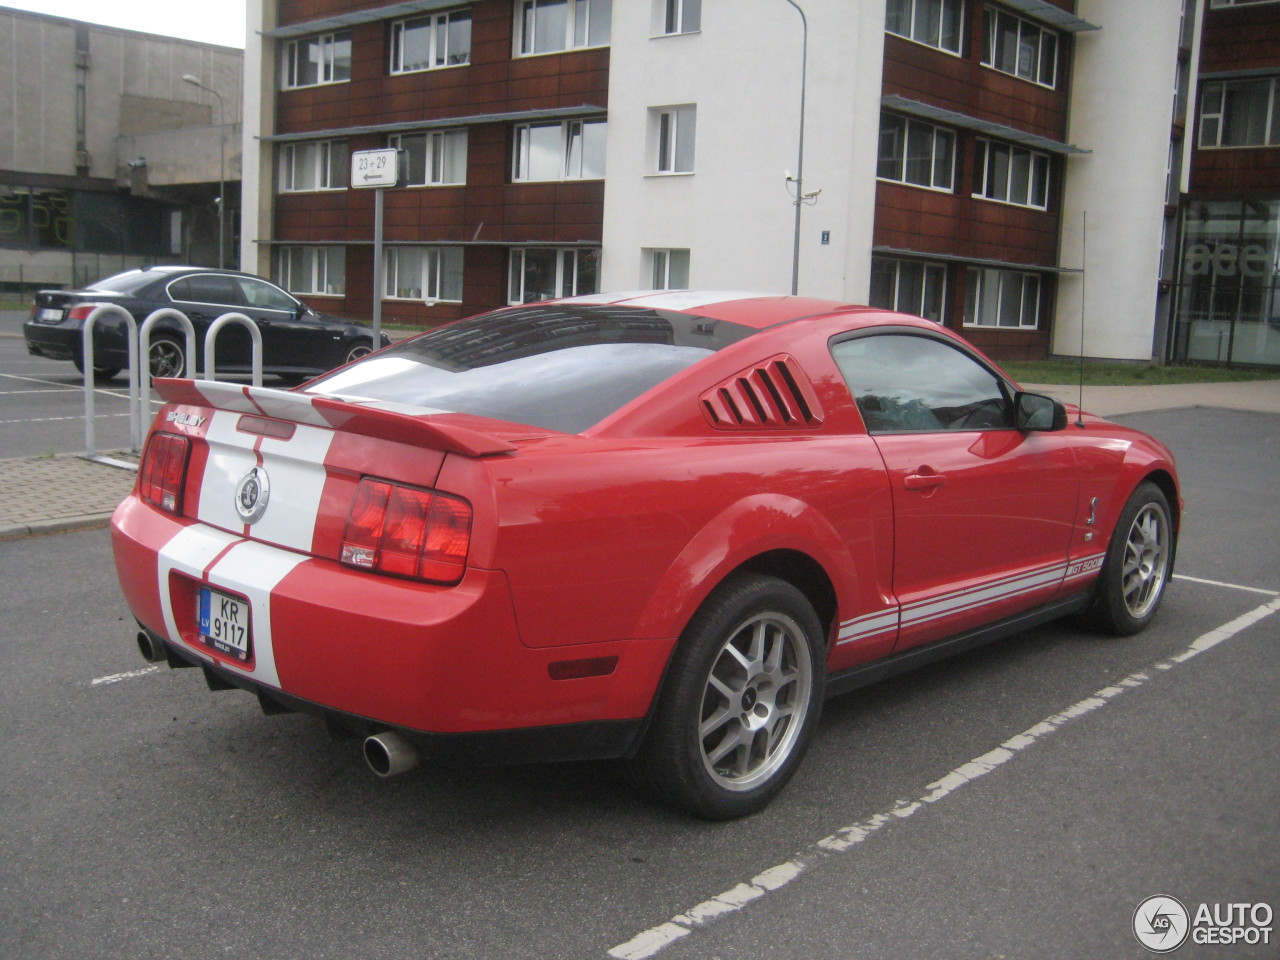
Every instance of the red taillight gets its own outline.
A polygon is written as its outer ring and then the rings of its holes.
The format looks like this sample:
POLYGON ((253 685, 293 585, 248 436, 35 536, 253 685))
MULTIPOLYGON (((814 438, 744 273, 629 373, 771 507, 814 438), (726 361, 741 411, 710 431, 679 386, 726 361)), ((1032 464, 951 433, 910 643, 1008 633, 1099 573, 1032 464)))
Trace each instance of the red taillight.
POLYGON ((139 493, 142 499, 176 515, 181 515, 184 483, 191 442, 184 436, 165 433, 155 433, 149 440, 139 473, 139 493))
POLYGON ((90 304, 82 304, 72 307, 67 315, 68 319, 77 320, 86 320, 101 303, 92 303, 90 304))
POLYGON ((340 559, 345 564, 386 574, 448 584, 457 583, 463 577, 469 545, 472 514, 470 505, 462 499, 437 492, 364 477, 358 484, 344 532, 340 559))

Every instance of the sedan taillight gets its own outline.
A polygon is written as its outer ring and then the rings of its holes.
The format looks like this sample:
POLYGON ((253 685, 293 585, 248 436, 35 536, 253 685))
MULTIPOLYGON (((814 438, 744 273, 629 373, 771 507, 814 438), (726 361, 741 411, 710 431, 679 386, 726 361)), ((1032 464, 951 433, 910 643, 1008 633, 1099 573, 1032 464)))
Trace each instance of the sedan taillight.
POLYGON ((181 515, 184 484, 191 443, 185 436, 164 433, 154 433, 148 443, 139 473, 139 493, 143 500, 176 515, 181 515))
POLYGON ((364 477, 358 484, 344 532, 340 558, 344 564, 381 573, 445 584, 457 583, 463 577, 469 545, 472 515, 471 507, 465 500, 437 492, 364 477))
POLYGON ((77 305, 71 308, 67 315, 68 319, 85 321, 101 303, 89 303, 77 305))

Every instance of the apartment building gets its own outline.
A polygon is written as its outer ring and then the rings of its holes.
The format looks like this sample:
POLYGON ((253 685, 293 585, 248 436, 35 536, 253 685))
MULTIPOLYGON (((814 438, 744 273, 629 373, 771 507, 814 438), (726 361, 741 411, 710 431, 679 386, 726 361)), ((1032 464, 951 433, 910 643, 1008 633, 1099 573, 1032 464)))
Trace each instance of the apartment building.
MULTIPOLYGON (((1142 361, 1165 357, 1169 342, 1205 342, 1202 324, 1177 303, 1186 287, 1178 220, 1196 161, 1211 150, 1190 111, 1199 84, 1199 45, 1221 15, 1261 17, 1277 0, 1148 0, 1122 4, 1100 0, 435 0, 251 0, 246 76, 244 264, 335 312, 368 316, 376 290, 384 318, 429 325, 502 304, 607 290, 692 287, 787 291, 892 307, 952 326, 1001 359, 1072 355, 1142 361), (403 186, 385 191, 383 264, 373 264, 374 197, 348 185, 351 152, 398 146, 406 160, 403 186)), ((1231 113, 1236 80, 1222 79, 1217 91, 1231 113)))

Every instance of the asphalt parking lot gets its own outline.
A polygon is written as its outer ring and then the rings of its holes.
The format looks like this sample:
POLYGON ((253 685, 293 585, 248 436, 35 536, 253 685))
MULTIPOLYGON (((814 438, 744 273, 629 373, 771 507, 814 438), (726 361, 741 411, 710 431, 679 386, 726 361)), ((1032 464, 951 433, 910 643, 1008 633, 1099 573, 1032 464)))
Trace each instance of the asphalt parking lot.
MULTIPOLYGON (((1280 902, 1280 783, 1274 759, 1280 747, 1277 662, 1280 416, 1194 408, 1123 417, 1167 441, 1179 456, 1189 509, 1174 583, 1156 626, 1136 639, 1103 639, 1059 623, 829 703, 813 752, 790 789, 764 813, 736 823, 706 824, 642 800, 608 764, 461 769, 426 765, 388 782, 371 776, 354 741, 331 742, 317 722, 301 716, 263 716, 250 696, 208 691, 196 672, 149 668, 137 655, 102 529, 0 543, 0 576, 7 587, 0 644, 10 685, 1 707, 0 957, 561 958, 1145 957, 1130 928, 1138 903, 1161 892, 1191 903, 1280 902)), ((1275 957, 1270 946, 1184 945, 1177 957, 1275 957)))

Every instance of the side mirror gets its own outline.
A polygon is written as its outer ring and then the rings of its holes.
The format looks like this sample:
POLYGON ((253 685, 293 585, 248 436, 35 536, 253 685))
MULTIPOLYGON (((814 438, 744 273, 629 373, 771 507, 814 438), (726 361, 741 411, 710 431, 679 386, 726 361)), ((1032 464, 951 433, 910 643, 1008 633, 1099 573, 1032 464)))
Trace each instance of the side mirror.
POLYGON ((1037 431, 1050 432, 1064 430, 1067 425, 1067 412, 1062 403, 1049 397, 1030 393, 1020 392, 1015 396, 1015 425, 1018 430, 1025 432, 1037 431))

